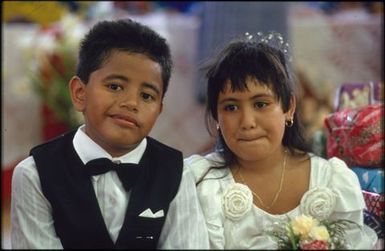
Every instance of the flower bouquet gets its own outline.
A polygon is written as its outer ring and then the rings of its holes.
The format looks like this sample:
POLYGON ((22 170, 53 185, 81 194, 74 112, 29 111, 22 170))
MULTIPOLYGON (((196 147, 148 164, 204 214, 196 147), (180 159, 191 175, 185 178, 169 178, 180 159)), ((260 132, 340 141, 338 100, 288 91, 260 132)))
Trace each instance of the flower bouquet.
POLYGON ((356 223, 345 219, 330 221, 325 220, 319 221, 311 216, 303 215, 299 215, 293 219, 289 219, 289 221, 283 224, 277 222, 273 224, 273 229, 268 230, 268 234, 274 237, 277 241, 279 249, 306 250, 318 250, 341 249, 348 249, 349 245, 344 237, 345 231, 349 226, 351 224, 356 224, 356 223))
POLYGON ((83 122, 82 115, 74 110, 68 88, 68 83, 71 78, 76 72, 77 54, 81 38, 85 33, 87 28, 80 18, 74 15, 68 14, 61 19, 60 21, 49 26, 41 26, 35 34, 26 34, 20 41, 26 61, 30 67, 29 77, 34 91, 41 97, 43 104, 47 106, 54 112, 55 116, 59 121, 64 123, 70 128, 74 128, 83 122))
POLYGON ((341 249, 348 249, 349 245, 345 239, 345 231, 353 224, 360 226, 356 223, 345 219, 341 219, 332 221, 329 219, 336 205, 336 195, 333 190, 327 187, 315 187, 305 193, 301 200, 300 206, 302 214, 294 218, 282 223, 274 223, 272 229, 267 230, 268 234, 269 234, 277 239, 278 248, 282 249, 305 250, 318 250, 341 249))

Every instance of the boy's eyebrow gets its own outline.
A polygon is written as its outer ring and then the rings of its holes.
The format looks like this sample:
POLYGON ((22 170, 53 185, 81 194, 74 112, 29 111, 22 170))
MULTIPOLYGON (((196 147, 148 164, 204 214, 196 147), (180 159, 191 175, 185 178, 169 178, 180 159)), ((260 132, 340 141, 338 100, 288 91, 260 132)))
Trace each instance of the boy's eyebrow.
POLYGON ((102 80, 104 81, 113 80, 115 79, 119 79, 123 81, 128 82, 129 80, 126 76, 118 74, 113 74, 109 75, 102 80))
MULTIPOLYGON (((261 93, 262 94, 257 94, 249 98, 251 100, 258 98, 268 97, 272 97, 273 96, 269 94, 261 93)), ((225 98, 218 103, 221 104, 227 102, 235 102, 239 100, 239 99, 232 97, 228 97, 230 98, 225 98)))
POLYGON ((159 96, 161 93, 161 92, 157 86, 151 83, 144 82, 142 85, 143 86, 151 89, 157 93, 159 96))
MULTIPOLYGON (((103 81, 107 81, 117 79, 127 82, 129 82, 129 80, 126 76, 118 74, 111 74, 104 78, 103 81)), ((161 93, 161 92, 158 87, 154 84, 146 82, 142 83, 142 86, 149 88, 156 92, 156 93, 160 95, 161 93)))

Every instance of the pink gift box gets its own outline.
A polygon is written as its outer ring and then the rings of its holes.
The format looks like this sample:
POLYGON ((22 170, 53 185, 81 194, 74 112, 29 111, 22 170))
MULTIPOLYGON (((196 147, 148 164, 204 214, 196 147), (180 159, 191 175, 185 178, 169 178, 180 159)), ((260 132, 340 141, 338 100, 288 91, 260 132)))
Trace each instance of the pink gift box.
POLYGON ((367 208, 368 212, 372 213, 376 215, 382 219, 384 219, 384 193, 379 194, 377 193, 370 192, 363 190, 362 190, 364 198, 367 208))

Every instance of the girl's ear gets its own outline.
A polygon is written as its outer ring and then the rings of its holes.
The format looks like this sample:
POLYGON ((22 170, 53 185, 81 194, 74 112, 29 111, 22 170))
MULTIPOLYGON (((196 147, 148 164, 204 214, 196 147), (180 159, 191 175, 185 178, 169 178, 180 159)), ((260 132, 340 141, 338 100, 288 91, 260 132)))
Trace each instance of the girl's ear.
POLYGON ((159 115, 163 110, 163 100, 160 105, 159 115))
POLYGON ((75 76, 74 75, 69 82, 69 89, 73 105, 77 111, 82 112, 85 110, 86 104, 86 86, 79 77, 75 76))
POLYGON ((287 118, 285 119, 289 120, 293 118, 294 116, 294 115, 296 108, 296 99, 294 95, 291 95, 290 103, 290 107, 287 113, 287 118))

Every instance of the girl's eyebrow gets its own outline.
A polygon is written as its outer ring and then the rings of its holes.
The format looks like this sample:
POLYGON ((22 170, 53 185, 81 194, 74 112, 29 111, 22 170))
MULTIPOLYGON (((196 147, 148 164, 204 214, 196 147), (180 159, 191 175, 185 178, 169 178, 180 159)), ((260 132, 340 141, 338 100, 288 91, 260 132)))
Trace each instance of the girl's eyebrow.
MULTIPOLYGON (((257 94, 249 98, 251 100, 253 100, 259 98, 271 98, 272 96, 272 95, 264 93, 259 93, 261 94, 257 94)), ((227 97, 229 98, 225 98, 220 101, 219 104, 222 104, 228 102, 237 102, 239 99, 232 97, 227 97)))
POLYGON ((231 98, 225 98, 220 101, 219 104, 222 104, 228 102, 234 102, 238 101, 238 99, 230 97, 231 98))
POLYGON ((262 94, 257 94, 251 97, 250 99, 253 100, 251 99, 262 98, 260 97, 265 98, 274 97, 270 94, 266 93, 260 93, 262 94))

